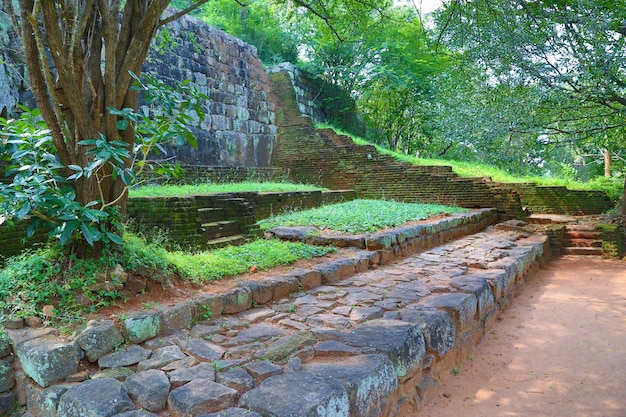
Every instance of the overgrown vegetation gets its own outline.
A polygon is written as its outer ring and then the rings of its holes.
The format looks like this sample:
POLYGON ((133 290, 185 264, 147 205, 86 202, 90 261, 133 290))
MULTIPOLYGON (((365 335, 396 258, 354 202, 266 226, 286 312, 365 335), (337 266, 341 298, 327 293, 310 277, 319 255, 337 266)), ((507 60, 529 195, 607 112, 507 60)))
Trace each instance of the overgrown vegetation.
POLYGON ((187 185, 147 185, 130 191, 130 197, 160 197, 215 193, 255 192, 280 192, 301 191, 324 190, 324 188, 306 184, 298 184, 286 182, 260 182, 246 181, 244 182, 206 183, 187 185))
POLYGON ((573 190, 603 190, 614 203, 622 196, 624 189, 624 181, 620 178, 611 178, 597 177, 585 182, 578 180, 573 176, 570 178, 550 176, 517 176, 491 165, 474 162, 469 162, 441 159, 420 158, 393 151, 372 143, 336 127, 328 124, 319 124, 318 128, 330 128, 335 130, 338 134, 347 135, 358 145, 374 145, 379 153, 391 155, 397 160, 418 165, 424 165, 451 166, 455 173, 463 177, 487 177, 496 182, 508 182, 515 183, 530 182, 545 186, 564 186, 573 190))
POLYGON ((199 283, 219 279, 246 272, 252 267, 263 270, 305 259, 321 256, 334 251, 332 247, 316 247, 299 243, 270 240, 259 240, 240 246, 195 253, 181 250, 169 252, 159 239, 150 242, 140 236, 126 233, 123 237, 122 251, 106 249, 98 259, 79 259, 74 256, 68 257, 56 247, 49 247, 27 252, 7 260, 4 268, 0 269, 0 323, 9 316, 20 317, 36 316, 58 322, 69 323, 81 321, 85 313, 93 312, 112 303, 124 304, 125 297, 121 283, 124 272, 149 280, 157 276, 163 281, 176 275, 190 282, 199 283), (54 305, 54 317, 43 317, 42 308, 47 305, 54 305))
POLYGON ((278 226, 315 226, 320 228, 349 233, 365 233, 397 226, 412 221, 422 220, 437 214, 462 212, 467 210, 457 207, 453 207, 434 204, 406 203, 383 200, 354 200, 348 202, 323 206, 318 208, 275 216, 261 221, 260 226, 265 230, 278 226))

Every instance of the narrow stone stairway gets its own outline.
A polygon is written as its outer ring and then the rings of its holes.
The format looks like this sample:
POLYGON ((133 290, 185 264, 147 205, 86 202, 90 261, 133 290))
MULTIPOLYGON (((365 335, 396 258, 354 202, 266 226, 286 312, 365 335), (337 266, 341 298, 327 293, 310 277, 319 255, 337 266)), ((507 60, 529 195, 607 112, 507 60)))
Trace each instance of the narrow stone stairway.
POLYGON ((364 238, 371 250, 345 249, 339 259, 260 280, 239 282, 231 289, 218 293, 202 293, 187 302, 124 314, 119 325, 108 319, 94 320, 70 339, 60 338, 53 329, 8 329, 10 347, 14 351, 10 388, 3 396, 27 407, 29 416, 169 416, 173 417, 240 416, 337 416, 380 417, 418 410, 442 372, 448 372, 493 325, 499 313, 532 276, 532 270, 549 257, 548 239, 516 221, 481 229, 493 220, 494 211, 484 210, 398 228, 364 238))
POLYGON ((564 248, 565 254, 572 255, 603 256, 602 245, 602 230, 598 230, 594 224, 590 223, 584 223, 582 224, 570 224, 566 225, 565 230, 564 248))

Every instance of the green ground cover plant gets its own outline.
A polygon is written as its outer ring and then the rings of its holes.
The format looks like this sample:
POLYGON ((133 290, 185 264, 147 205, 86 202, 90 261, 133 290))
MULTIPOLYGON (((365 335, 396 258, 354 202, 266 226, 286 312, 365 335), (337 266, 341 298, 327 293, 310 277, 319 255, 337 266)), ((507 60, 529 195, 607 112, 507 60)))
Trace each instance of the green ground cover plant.
POLYGON ((266 270, 278 265, 286 265, 301 259, 309 259, 327 254, 337 250, 332 247, 324 247, 307 245, 299 242, 287 242, 271 239, 267 240, 258 240, 239 246, 229 246, 221 249, 192 254, 182 251, 168 252, 165 257, 175 268, 178 273, 184 278, 195 282, 220 279, 224 277, 247 272, 254 266, 261 270, 266 270))
POLYGON ((74 256, 67 257, 58 247, 46 247, 26 252, 18 256, 7 259, 4 268, 0 269, 0 323, 8 317, 20 317, 37 316, 43 319, 42 306, 55 305, 54 323, 79 323, 86 313, 91 313, 114 302, 123 304, 126 295, 120 290, 111 288, 89 290, 91 286, 101 281, 103 272, 112 284, 119 284, 118 278, 110 272, 120 267, 126 272, 149 279, 154 276, 169 277, 175 275, 194 283, 220 279, 248 271, 252 265, 261 270, 327 254, 336 250, 330 247, 315 247, 301 243, 285 242, 274 240, 258 240, 241 246, 225 248, 197 253, 182 250, 168 251, 162 240, 149 241, 136 234, 124 233, 122 250, 106 249, 98 259, 79 259, 74 256))
POLYGON ((201 194, 220 193, 247 192, 280 192, 301 191, 324 190, 325 188, 304 184, 298 184, 286 182, 261 182, 245 181, 247 182, 227 183, 205 183, 190 185, 146 185, 130 191, 130 197, 162 197, 201 194))
POLYGON ((384 200, 368 200, 360 199, 343 203, 328 205, 308 210, 288 213, 268 218, 259 222, 260 227, 265 230, 278 226, 315 226, 320 228, 349 233, 362 233, 373 232, 380 229, 394 227, 411 221, 422 220, 434 215, 467 211, 466 209, 435 204, 406 203, 384 200))
POLYGON ((566 178, 534 176, 514 176, 499 168, 485 164, 452 160, 419 158, 386 149, 328 124, 320 124, 316 127, 333 129, 339 134, 349 136, 356 144, 375 146, 379 153, 389 155, 400 161, 407 162, 416 165, 424 165, 451 166, 453 171, 461 177, 488 177, 497 182, 503 182, 516 183, 529 182, 544 186, 564 186, 573 190, 604 190, 611 200, 615 202, 623 195, 624 181, 620 178, 608 178, 598 177, 586 182, 566 178))

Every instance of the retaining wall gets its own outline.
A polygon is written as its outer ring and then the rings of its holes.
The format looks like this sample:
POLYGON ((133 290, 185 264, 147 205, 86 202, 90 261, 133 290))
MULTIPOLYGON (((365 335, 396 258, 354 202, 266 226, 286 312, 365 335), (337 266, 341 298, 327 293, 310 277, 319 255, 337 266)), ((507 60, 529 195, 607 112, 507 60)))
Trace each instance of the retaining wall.
POLYGON ((522 205, 528 209, 531 213, 541 213, 558 214, 580 216, 585 215, 602 214, 613 208, 615 205, 608 197, 605 192, 594 190, 570 190, 565 187, 557 186, 540 186, 530 183, 507 183, 495 185, 508 188, 515 191, 519 194, 522 205))
POLYGON ((128 199, 128 216, 132 218, 146 228, 158 228, 167 232, 174 241, 198 247, 202 247, 206 240, 199 215, 197 210, 205 207, 214 208, 224 208, 226 215, 225 220, 236 221, 240 234, 253 235, 258 233, 257 222, 274 214, 279 214, 288 210, 309 208, 327 204, 355 199, 354 191, 300 191, 298 192, 275 192, 259 193, 255 192, 212 194, 178 197, 152 197, 132 198, 128 199))

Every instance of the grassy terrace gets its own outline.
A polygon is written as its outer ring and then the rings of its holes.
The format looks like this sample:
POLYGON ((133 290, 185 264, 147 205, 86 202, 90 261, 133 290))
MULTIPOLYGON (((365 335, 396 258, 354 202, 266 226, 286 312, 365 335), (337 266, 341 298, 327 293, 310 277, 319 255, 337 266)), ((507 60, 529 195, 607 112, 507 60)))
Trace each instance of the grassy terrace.
POLYGON ((434 215, 467 211, 461 208, 434 204, 404 203, 382 200, 354 200, 345 203, 329 205, 309 210, 289 213, 269 218, 259 222, 261 228, 265 230, 278 226, 315 226, 321 229, 331 229, 335 231, 356 234, 371 232, 382 229, 398 226, 411 221, 422 220, 434 215))
POLYGON ((305 184, 297 184, 286 182, 242 182, 240 183, 208 183, 192 185, 149 185, 140 187, 130 191, 130 197, 162 197, 217 193, 252 192, 281 192, 300 191, 325 190, 322 188, 305 184))
MULTIPOLYGON (((140 231, 133 233, 125 232, 122 247, 112 245, 101 258, 93 260, 79 260, 53 245, 28 252, 6 260, 4 268, 0 269, 0 322, 9 317, 27 317, 32 315, 47 319, 42 312, 43 306, 53 305, 55 311, 54 324, 73 324, 83 322, 86 314, 115 303, 123 308, 125 298, 134 296, 125 292, 121 286, 103 289, 93 285, 106 280, 119 285, 119 279, 112 271, 122 269, 127 273, 148 281, 157 277, 184 280, 193 283, 201 283, 214 280, 220 280, 255 269, 266 270, 279 265, 288 265, 298 260, 322 256, 337 250, 332 247, 312 246, 296 242, 285 242, 272 239, 261 239, 243 245, 202 252, 192 251, 185 248, 170 249, 172 244, 163 233, 144 237, 140 231)), ((331 205, 320 208, 268 219, 263 226, 267 228, 273 225, 310 224, 350 233, 366 232, 394 226, 445 212, 455 212, 463 209, 435 205, 411 204, 373 200, 358 200, 353 202, 331 205)))

